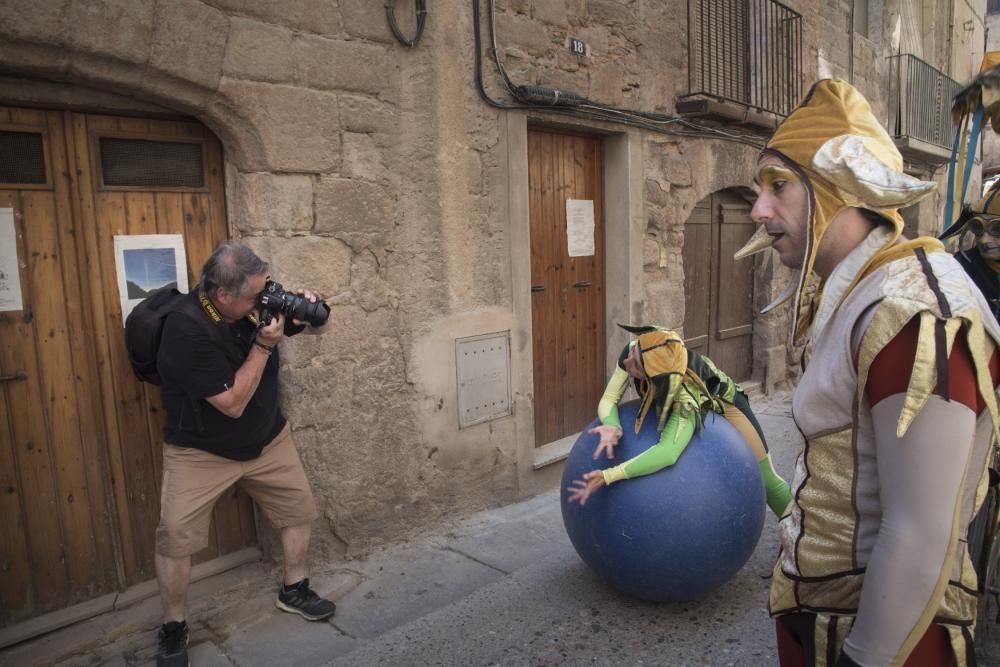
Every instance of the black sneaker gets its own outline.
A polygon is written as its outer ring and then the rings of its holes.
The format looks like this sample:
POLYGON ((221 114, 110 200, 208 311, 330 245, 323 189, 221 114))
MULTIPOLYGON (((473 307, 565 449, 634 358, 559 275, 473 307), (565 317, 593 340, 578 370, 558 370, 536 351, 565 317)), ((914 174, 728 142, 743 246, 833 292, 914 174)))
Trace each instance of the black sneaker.
POLYGON ((277 608, 287 612, 296 613, 310 621, 321 621, 330 618, 336 610, 336 605, 331 601, 319 597, 314 591, 309 588, 309 581, 307 577, 290 589, 283 586, 279 591, 276 601, 277 608))
POLYGON ((189 662, 187 653, 188 637, 188 630, 186 622, 177 622, 173 621, 162 625, 158 636, 159 642, 156 667, 189 667, 189 662))

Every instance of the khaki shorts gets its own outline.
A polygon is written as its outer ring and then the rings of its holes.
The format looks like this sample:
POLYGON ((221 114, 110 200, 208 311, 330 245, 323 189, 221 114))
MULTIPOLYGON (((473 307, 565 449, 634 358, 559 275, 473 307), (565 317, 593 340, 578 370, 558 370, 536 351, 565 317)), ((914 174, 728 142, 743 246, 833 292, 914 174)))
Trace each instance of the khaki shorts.
POLYGON ((235 461, 193 448, 164 444, 163 479, 160 504, 160 522, 156 531, 156 554, 180 559, 207 547, 212 509, 220 496, 236 483, 255 500, 274 527, 279 528, 307 524, 317 517, 315 502, 292 439, 288 424, 265 448, 257 459, 246 461, 235 461))

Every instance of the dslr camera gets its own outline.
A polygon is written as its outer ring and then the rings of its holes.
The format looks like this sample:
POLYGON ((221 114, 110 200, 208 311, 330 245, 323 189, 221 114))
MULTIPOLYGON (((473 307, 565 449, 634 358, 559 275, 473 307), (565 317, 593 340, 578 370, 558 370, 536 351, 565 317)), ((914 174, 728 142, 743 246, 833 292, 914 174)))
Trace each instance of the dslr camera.
POLYGON ((277 314, 282 313, 289 319, 294 319, 308 324, 315 327, 322 326, 327 320, 331 310, 324 300, 313 302, 302 296, 284 290, 281 284, 269 279, 259 297, 258 303, 260 307, 260 321, 266 326, 277 314))

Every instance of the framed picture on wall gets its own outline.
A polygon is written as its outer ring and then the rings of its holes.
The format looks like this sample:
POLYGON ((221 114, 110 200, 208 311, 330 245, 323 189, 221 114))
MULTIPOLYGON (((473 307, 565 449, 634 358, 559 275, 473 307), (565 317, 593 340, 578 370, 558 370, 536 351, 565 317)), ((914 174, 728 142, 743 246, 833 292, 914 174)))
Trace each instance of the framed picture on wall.
POLYGON ((187 270, 183 236, 179 234, 157 235, 115 235, 114 240, 115 256, 123 325, 133 307, 155 290, 166 287, 174 287, 183 293, 188 291, 187 270))

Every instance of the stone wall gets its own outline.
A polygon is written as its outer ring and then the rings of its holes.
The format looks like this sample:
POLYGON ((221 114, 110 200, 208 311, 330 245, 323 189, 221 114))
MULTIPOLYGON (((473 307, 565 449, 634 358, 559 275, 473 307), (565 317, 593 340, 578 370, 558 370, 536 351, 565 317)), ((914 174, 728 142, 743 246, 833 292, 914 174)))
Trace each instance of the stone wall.
MULTIPOLYGON (((89 107, 117 111, 133 100, 136 112, 194 115, 216 133, 224 144, 231 235, 246 239, 272 264, 275 277, 288 286, 312 286, 333 303, 333 334, 317 339, 302 337, 284 344, 283 399, 324 516, 316 532, 319 556, 352 555, 458 513, 512 500, 553 480, 551 471, 532 472, 529 382, 524 380, 524 331, 531 331, 513 288, 519 263, 513 192, 525 178, 526 164, 511 163, 514 145, 529 121, 595 132, 623 145, 626 185, 625 226, 638 225, 640 255, 628 280, 637 287, 624 313, 678 327, 684 318, 683 225, 696 202, 718 190, 750 183, 756 149, 743 144, 706 137, 692 138, 532 111, 524 113, 491 108, 477 94, 471 4, 465 0, 430 2, 426 33, 417 47, 409 50, 392 39, 382 3, 358 0, 38 0, 30 5, 0 0, 0 73, 5 76, 0 102, 66 106, 87 98, 89 107), (515 415, 460 431, 457 427, 454 344, 457 337, 511 330, 515 415)), ((497 0, 496 33, 499 54, 513 82, 566 88, 605 105, 671 114, 687 86, 686 0, 497 0), (585 40, 589 52, 581 58, 566 48, 569 36, 585 40)), ((787 0, 803 17, 803 80, 807 88, 821 71, 852 76, 883 114, 884 46, 877 36, 857 38, 849 50, 849 1, 787 0)), ((793 378, 786 342, 787 314, 778 311, 755 325, 755 372, 768 388, 793 378)), ((761 306, 780 290, 788 272, 768 259, 758 261, 755 298, 761 306)), ((488 48, 483 49, 482 73, 490 96, 509 100, 488 48)), ((404 31, 413 31, 412 2, 400 1, 396 9, 404 31)))

